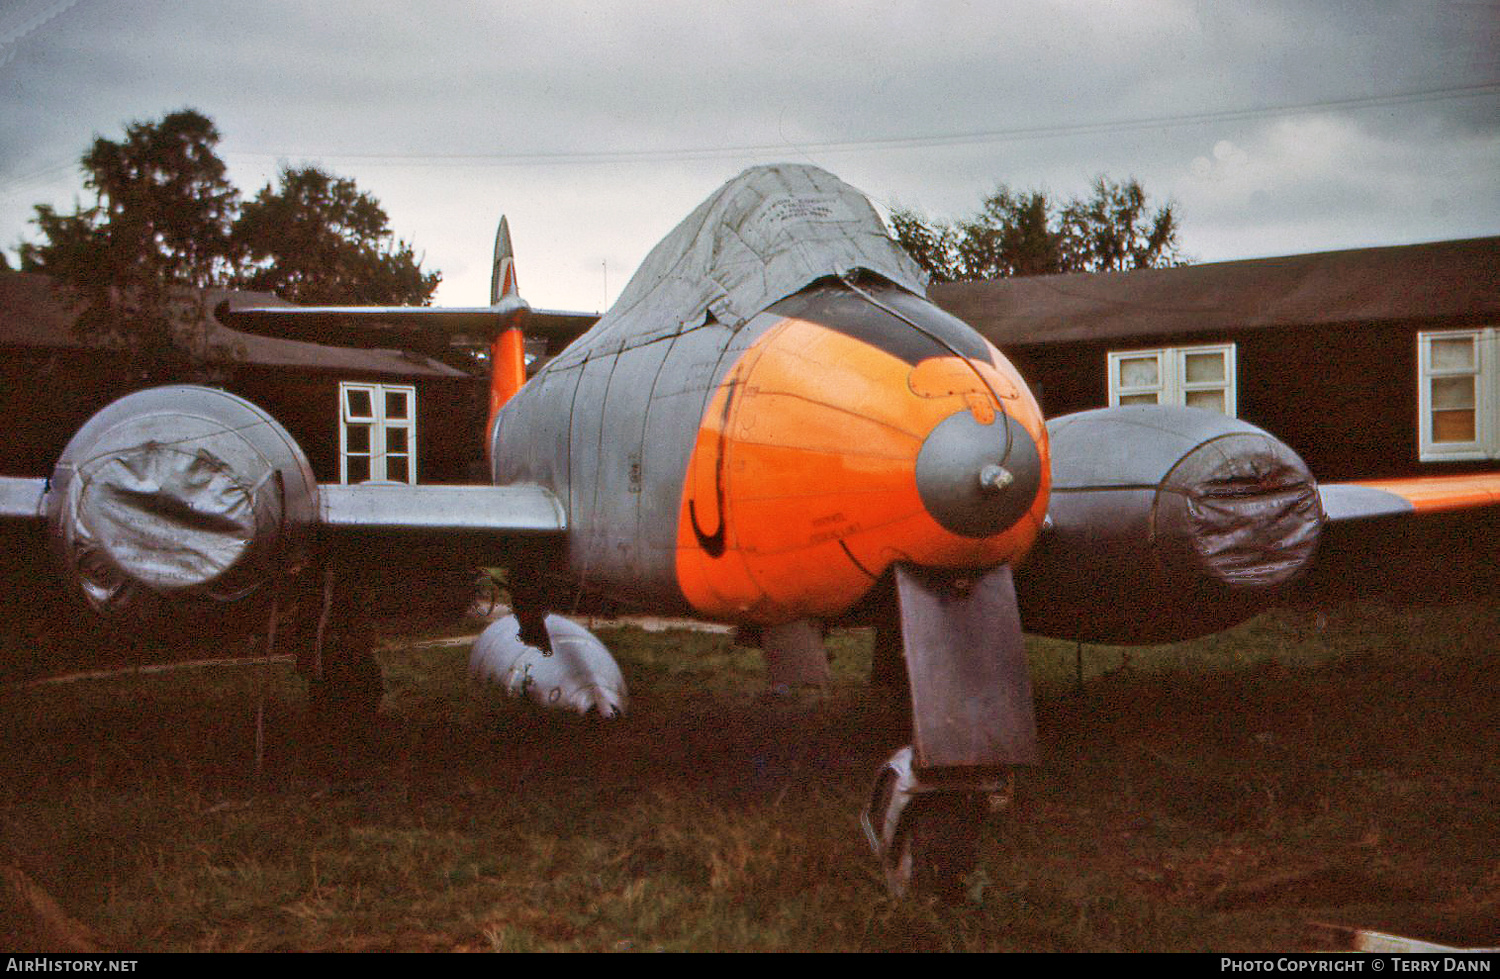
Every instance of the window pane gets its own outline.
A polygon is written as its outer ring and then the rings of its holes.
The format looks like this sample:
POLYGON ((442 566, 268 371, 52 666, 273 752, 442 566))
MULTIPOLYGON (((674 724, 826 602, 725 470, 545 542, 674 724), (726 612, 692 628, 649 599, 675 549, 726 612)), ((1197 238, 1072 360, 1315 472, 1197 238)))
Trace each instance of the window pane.
POLYGON ((403 427, 391 427, 386 430, 386 447, 388 452, 404 454, 408 452, 408 438, 409 430, 403 427))
POLYGON ((1158 404, 1158 395, 1154 393, 1147 394, 1123 395, 1119 398, 1120 405, 1151 404, 1158 404))
POLYGON ((368 419, 373 418, 373 408, 370 390, 351 388, 345 390, 347 413, 350 418, 368 419))
POLYGON ((1471 409, 1475 407, 1475 378, 1470 376, 1432 378, 1432 406, 1434 410, 1455 409, 1471 409))
POLYGON ((385 396, 385 417, 389 419, 402 420, 409 418, 408 405, 408 393, 401 391, 386 391, 385 396))
POLYGON ((365 425, 347 425, 346 430, 346 451, 350 453, 358 453, 369 454, 371 450, 371 426, 365 425))
POLYGON ((1226 376, 1225 365, 1225 355, 1221 352, 1189 353, 1185 355, 1185 380, 1190 383, 1203 383, 1223 382, 1226 376))
POLYGON ((370 477, 370 459, 366 456, 351 456, 346 459, 347 467, 347 483, 352 484, 368 481, 370 477))
POLYGON ((1226 414, 1225 397, 1223 391, 1213 390, 1203 390, 1185 392, 1185 402, 1187 406, 1226 414))
POLYGON ((1450 337, 1431 339, 1431 364, 1434 369, 1443 370, 1473 369, 1475 365, 1474 338, 1470 337, 1450 337))
POLYGON ((1452 442, 1473 442, 1476 438, 1476 424, 1475 413, 1471 410, 1452 410, 1433 412, 1432 439, 1433 443, 1452 442))
POLYGON ((409 482, 409 460, 403 456, 388 456, 386 460, 386 478, 393 481, 404 482, 409 482))
MULTIPOLYGON (((1123 358, 1119 361, 1120 383, 1122 387, 1154 387, 1160 385, 1159 363, 1156 356, 1142 358, 1123 358)), ((1149 403, 1156 403, 1154 399, 1149 403)))

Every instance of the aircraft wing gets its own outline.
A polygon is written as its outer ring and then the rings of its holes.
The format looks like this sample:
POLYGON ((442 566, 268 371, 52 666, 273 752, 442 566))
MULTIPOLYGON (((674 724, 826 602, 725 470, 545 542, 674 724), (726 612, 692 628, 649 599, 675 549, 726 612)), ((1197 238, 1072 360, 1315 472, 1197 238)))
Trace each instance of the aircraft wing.
POLYGON ((438 354, 453 347, 488 342, 506 328, 519 327, 530 337, 546 340, 548 354, 556 352, 594 325, 600 314, 534 309, 514 295, 500 297, 495 305, 483 307, 415 307, 302 306, 256 301, 265 297, 233 296, 218 305, 214 316, 225 325, 241 332, 332 346, 406 350, 426 354, 438 354))
POLYGON ((1315 566, 1298 593, 1299 600, 1339 600, 1379 595, 1394 602, 1422 604, 1462 601, 1498 592, 1500 579, 1500 473, 1375 480, 1321 485, 1319 491, 1326 517, 1315 566))
POLYGON ((566 530, 566 516, 560 500, 550 491, 538 485, 417 485, 386 483, 369 483, 358 485, 319 485, 323 524, 335 532, 352 531, 440 535, 446 533, 475 533, 505 536, 556 535, 566 530))
POLYGON ((1333 523, 1403 515, 1446 513, 1500 506, 1500 473, 1471 475, 1430 476, 1319 485, 1319 492, 1327 519, 1333 523))
POLYGON ((398 596, 418 592, 435 572, 440 581, 484 567, 511 566, 520 558, 535 559, 548 566, 560 561, 568 521, 562 501, 549 490, 536 484, 490 485, 415 485, 391 483, 368 483, 356 485, 321 484, 318 488, 319 513, 316 533, 331 561, 346 568, 359 568, 358 577, 371 581, 385 574, 398 596))
MULTIPOLYGON (((561 501, 550 491, 538 485, 417 485, 390 483, 368 483, 357 485, 322 484, 317 487, 318 522, 333 533, 384 533, 415 534, 432 537, 448 534, 474 534, 509 538, 556 535, 566 531, 567 520, 561 501)), ((21 522, 45 520, 48 479, 0 477, 0 520, 21 522)))
POLYGON ((38 478, 0 477, 0 521, 26 521, 40 519, 42 515, 42 503, 47 487, 47 480, 38 478))

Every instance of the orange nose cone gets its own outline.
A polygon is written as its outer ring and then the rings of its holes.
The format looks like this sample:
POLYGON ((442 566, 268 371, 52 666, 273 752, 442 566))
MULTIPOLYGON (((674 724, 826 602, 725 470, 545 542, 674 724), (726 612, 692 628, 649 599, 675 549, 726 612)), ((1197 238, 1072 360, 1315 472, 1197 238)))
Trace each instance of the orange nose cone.
POLYGON ((977 568, 1020 559, 1041 527, 1050 480, 1045 428, 1035 402, 1009 363, 988 344, 989 361, 948 355, 912 363, 853 336, 802 319, 785 319, 765 333, 734 365, 709 401, 685 479, 678 529, 677 576, 685 597, 705 617, 773 623, 801 616, 837 616, 859 600, 896 560, 941 568, 977 568))

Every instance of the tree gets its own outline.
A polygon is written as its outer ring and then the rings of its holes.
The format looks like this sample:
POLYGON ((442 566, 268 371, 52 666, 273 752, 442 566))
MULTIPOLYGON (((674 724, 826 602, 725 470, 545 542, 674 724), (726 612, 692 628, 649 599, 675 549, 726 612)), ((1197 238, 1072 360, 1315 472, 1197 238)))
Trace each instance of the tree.
POLYGON ((1060 221, 1067 261, 1078 271, 1113 271, 1170 266, 1184 263, 1177 248, 1178 224, 1171 203, 1148 215, 1145 192, 1134 178, 1123 184, 1114 183, 1101 176, 1094 181, 1092 196, 1084 202, 1076 199, 1063 208, 1060 221))
POLYGON ((890 212, 891 222, 897 240, 916 263, 926 270, 933 281, 940 282, 957 281, 962 275, 957 262, 958 236, 954 225, 929 222, 912 209, 894 208, 890 212))
POLYGON ((95 205, 64 215, 45 205, 37 206, 34 220, 45 241, 22 244, 18 250, 22 269, 52 275, 81 307, 75 328, 81 335, 125 346, 145 364, 170 373, 207 356, 202 337, 206 317, 198 290, 226 281, 235 263, 230 233, 239 197, 215 151, 220 135, 208 117, 186 108, 153 123, 132 123, 120 143, 99 137, 81 159, 86 187, 95 193, 95 205))
POLYGON ((441 277, 437 272, 423 273, 410 245, 394 239, 386 213, 371 194, 360 192, 352 180, 334 177, 315 167, 282 169, 279 190, 267 184, 252 202, 247 203, 233 229, 234 240, 247 261, 239 281, 245 288, 273 291, 286 300, 308 304, 359 304, 392 305, 429 303, 441 277))
POLYGON ((349 181, 312 168, 283 171, 280 191, 268 186, 244 207, 215 150, 221 136, 208 117, 187 108, 152 122, 130 124, 122 142, 98 138, 81 160, 85 186, 94 192, 94 203, 68 214, 38 204, 33 222, 42 240, 18 246, 21 270, 50 274, 80 311, 74 329, 83 338, 114 344, 128 352, 139 369, 153 381, 179 379, 199 373, 207 361, 231 351, 208 347, 204 288, 239 284, 278 291, 288 299, 301 302, 396 304, 428 302, 440 279, 439 272, 423 273, 409 244, 394 240, 380 203, 349 181))
POLYGON ((1061 234, 1050 227, 1050 205, 1044 192, 1014 194, 1003 186, 985 200, 978 216, 958 222, 957 250, 961 268, 967 278, 991 278, 1004 276, 1046 274, 1064 271, 1065 265, 1061 234))
POLYGON ((1150 212, 1144 191, 1134 178, 1121 185, 1101 176, 1094 181, 1091 196, 1057 207, 1044 192, 1015 193, 1003 184, 984 200, 976 215, 953 222, 934 222, 906 208, 893 211, 892 222, 898 240, 937 283, 1068 272, 1092 272, 1168 266, 1184 263, 1177 246, 1178 224, 1172 203, 1150 212))

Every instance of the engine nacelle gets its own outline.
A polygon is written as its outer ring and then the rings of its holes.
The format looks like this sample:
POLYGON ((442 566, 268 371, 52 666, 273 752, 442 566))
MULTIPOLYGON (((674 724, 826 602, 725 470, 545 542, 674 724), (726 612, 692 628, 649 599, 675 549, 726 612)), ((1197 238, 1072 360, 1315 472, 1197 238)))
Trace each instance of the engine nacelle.
POLYGON ((46 503, 50 542, 71 588, 106 619, 148 625, 187 621, 205 625, 252 606, 251 598, 302 562, 319 510, 317 483, 304 453, 277 420, 248 401, 220 390, 193 386, 172 386, 136 391, 100 410, 69 441, 52 473, 46 503))
POLYGON ((1151 405, 1102 409, 1060 417, 1048 423, 1052 452, 1053 480, 1048 529, 1017 574, 1026 631, 1072 640, 1113 643, 1156 643, 1183 640, 1227 628, 1270 606, 1282 586, 1300 574, 1313 559, 1324 517, 1315 482, 1303 461, 1288 446, 1251 424, 1196 409, 1151 405))

